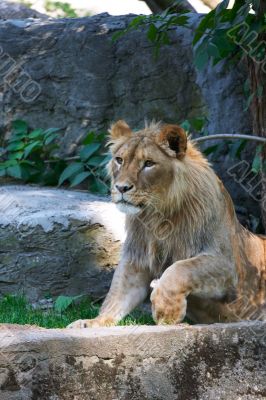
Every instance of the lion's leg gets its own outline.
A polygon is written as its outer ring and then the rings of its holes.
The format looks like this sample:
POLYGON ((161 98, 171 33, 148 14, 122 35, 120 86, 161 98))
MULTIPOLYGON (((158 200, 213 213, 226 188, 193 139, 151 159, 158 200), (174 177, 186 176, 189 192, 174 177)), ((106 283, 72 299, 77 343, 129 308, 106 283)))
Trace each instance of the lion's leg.
POLYGON ((187 295, 192 294, 207 298, 219 298, 223 297, 230 285, 233 286, 233 265, 225 258, 208 254, 203 254, 192 258, 176 262, 166 269, 162 276, 156 283, 151 295, 152 308, 155 321, 160 324, 164 324, 177 323, 182 321, 186 315, 187 301, 187 295))
POLYGON ((115 325, 120 320, 134 309, 138 305, 145 300, 148 293, 150 281, 150 276, 148 272, 135 268, 129 264, 121 264, 116 269, 109 292, 102 306, 98 317, 91 320, 79 320, 74 322, 67 327, 72 328, 82 328, 91 327, 108 326, 115 325))

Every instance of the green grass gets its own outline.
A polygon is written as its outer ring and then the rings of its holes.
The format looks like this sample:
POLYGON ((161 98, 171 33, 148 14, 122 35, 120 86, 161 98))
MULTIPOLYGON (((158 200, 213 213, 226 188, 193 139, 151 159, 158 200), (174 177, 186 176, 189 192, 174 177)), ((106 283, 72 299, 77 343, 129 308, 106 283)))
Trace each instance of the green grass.
MULTIPOLYGON (((100 305, 93 304, 89 299, 82 299, 79 303, 71 305, 64 311, 60 313, 52 309, 45 311, 32 309, 24 296, 13 296, 9 295, 0 300, 0 323, 6 323, 26 325, 26 324, 49 328, 63 328, 72 322, 79 319, 90 319, 96 317, 99 311, 100 305)), ((121 321, 118 325, 137 325, 144 324, 153 325, 154 323, 150 315, 139 312, 135 312, 130 315, 121 321)))

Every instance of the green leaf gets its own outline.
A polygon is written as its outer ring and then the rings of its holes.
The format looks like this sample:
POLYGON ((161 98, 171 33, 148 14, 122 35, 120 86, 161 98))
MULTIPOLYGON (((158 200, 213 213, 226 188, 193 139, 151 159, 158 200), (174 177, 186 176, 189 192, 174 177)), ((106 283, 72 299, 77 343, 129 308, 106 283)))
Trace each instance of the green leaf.
POLYGON ((105 157, 103 156, 94 156, 90 158, 89 159, 86 164, 89 166, 93 166, 96 167, 100 166, 103 161, 105 157))
POLYGON ((187 120, 186 120, 181 123, 181 127, 187 132, 189 132, 191 128, 191 125, 189 121, 187 120))
POLYGON ((45 139, 44 144, 47 145, 48 145, 55 141, 58 137, 58 135, 59 134, 55 133, 50 135, 45 139))
POLYGON ((6 168, 12 166, 14 166, 18 164, 17 161, 18 160, 10 159, 8 160, 7 160, 4 162, 0 164, 0 169, 6 168))
POLYGON ((81 160, 86 161, 101 147, 101 143, 92 143, 90 144, 85 146, 80 152, 80 156, 81 160))
POLYGON ((59 129, 61 128, 48 128, 50 129, 46 129, 44 132, 45 137, 49 136, 50 134, 55 133, 61 130, 59 129))
POLYGON ((39 172, 33 167, 29 167, 28 165, 24 165, 23 162, 20 162, 21 174, 21 179, 25 180, 23 181, 28 181, 29 177, 36 172, 39 172))
POLYGON ((6 150, 9 151, 15 151, 23 149, 25 147, 25 143, 21 141, 17 141, 13 142, 6 147, 6 150))
POLYGON ((44 132, 42 129, 38 129, 33 131, 28 135, 28 138, 33 139, 35 139, 41 136, 43 136, 44 132))
POLYGON ((103 132, 98 134, 95 136, 95 141, 97 142, 101 142, 106 138, 106 134, 107 133, 103 132))
POLYGON ((260 171, 261 167, 261 157, 258 155, 256 155, 253 160, 252 165, 252 172, 257 173, 260 171))
POLYGON ((238 140, 233 143, 230 145, 229 156, 232 158, 239 158, 241 154, 242 150, 243 150, 247 143, 247 140, 243 139, 245 140, 241 139, 243 140, 238 140))
POLYGON ((168 32, 162 32, 160 35, 160 43, 164 45, 168 45, 171 44, 170 38, 169 37, 167 33, 168 32))
POLYGON ((191 125, 197 132, 201 132, 203 129, 206 123, 206 117, 197 117, 199 118, 194 118, 190 120, 191 125))
POLYGON ((219 144, 215 144, 217 145, 210 146, 206 148, 203 152, 206 156, 211 155, 209 154, 215 153, 219 146, 219 144))
POLYGON ((10 143, 21 141, 24 140, 27 136, 24 137, 23 135, 15 134, 13 133, 11 137, 10 138, 9 137, 7 141, 10 145, 10 143))
POLYGON ((195 46, 199 41, 208 29, 210 29, 214 28, 215 24, 215 10, 213 10, 211 11, 203 17, 195 32, 193 40, 193 45, 195 46))
POLYGON ((158 30, 154 24, 152 23, 149 28, 147 34, 147 38, 151 41, 155 41, 157 37, 157 34, 158 30))
POLYGON ((226 29, 216 29, 213 35, 212 42, 218 49, 220 54, 221 58, 224 58, 236 51, 237 48, 235 42, 234 44, 228 36, 228 30, 226 29))
POLYGON ((127 31, 127 29, 123 30, 121 30, 117 32, 115 32, 112 36, 111 40, 114 42, 121 38, 123 36, 124 36, 127 31))
POLYGON ((215 44, 211 43, 210 42, 207 50, 209 56, 214 57, 220 57, 219 49, 218 48, 215 44))
POLYGON ((144 23, 146 19, 146 16, 140 15, 136 17, 130 22, 129 26, 132 28, 134 28, 138 27, 144 23))
POLYGON ((258 145, 256 149, 256 153, 252 163, 252 169, 251 167, 252 172, 256 173, 260 172, 262 164, 262 161, 261 154, 263 146, 262 145, 258 145))
POLYGON ((189 19, 189 17, 185 15, 177 15, 179 16, 174 16, 170 21, 170 25, 185 26, 186 26, 189 19))
POLYGON ((26 122, 22 120, 14 120, 12 124, 12 129, 15 134, 22 134, 26 135, 28 130, 28 126, 26 122))
POLYGON ((12 160, 12 159, 21 160, 24 154, 24 152, 22 151, 19 151, 12 153, 9 155, 9 159, 12 160))
POLYGON ((111 154, 107 154, 102 161, 100 165, 103 166, 105 166, 112 158, 111 154))
POLYGON ((54 307, 56 311, 61 313, 61 312, 65 311, 68 307, 74 303, 74 301, 82 297, 82 295, 78 295, 80 296, 60 296, 56 299, 54 307))
POLYGON ((215 14, 217 15, 227 8, 229 4, 229 0, 224 0, 219 4, 218 5, 215 10, 215 14))
POLYGON ((200 70, 202 70, 206 65, 209 59, 208 50, 208 42, 206 38, 200 45, 198 45, 195 51, 194 60, 195 66, 200 70))
POLYGON ((244 111, 247 111, 249 108, 254 98, 255 94, 255 92, 254 92, 252 93, 251 93, 246 102, 246 107, 245 105, 244 111))
POLYGON ((23 159, 22 161, 21 159, 20 165, 23 164, 24 165, 35 166, 35 162, 28 160, 23 159))
POLYGON ((7 175, 8 175, 15 178, 20 179, 22 178, 22 172, 21 168, 19 164, 16 165, 12 166, 11 166, 7 168, 7 175))
POLYGON ((85 138, 82 143, 84 144, 82 145, 88 145, 92 143, 93 141, 94 143, 95 137, 95 133, 93 132, 89 132, 85 138))
POLYGON ((60 176, 59 181, 59 186, 63 184, 62 183, 74 175, 84 170, 84 164, 79 162, 75 163, 73 163, 67 166, 64 170, 60 176))
POLYGON ((25 147, 24 152, 24 158, 26 158, 34 151, 41 148, 42 146, 42 142, 40 141, 36 141, 32 143, 25 147))
POLYGON ((92 192, 97 193, 103 194, 104 195, 108 194, 109 190, 108 184, 107 186, 103 181, 102 181, 93 176, 92 179, 91 184, 90 182, 89 188, 92 192))
POLYGON ((70 187, 73 187, 79 184, 84 181, 87 177, 91 175, 92 173, 88 171, 83 171, 85 172, 82 172, 76 175, 72 178, 70 178, 71 183, 70 187))
POLYGON ((5 168, 4 169, 0 169, 0 177, 5 177, 6 176, 6 172, 7 172, 5 168))

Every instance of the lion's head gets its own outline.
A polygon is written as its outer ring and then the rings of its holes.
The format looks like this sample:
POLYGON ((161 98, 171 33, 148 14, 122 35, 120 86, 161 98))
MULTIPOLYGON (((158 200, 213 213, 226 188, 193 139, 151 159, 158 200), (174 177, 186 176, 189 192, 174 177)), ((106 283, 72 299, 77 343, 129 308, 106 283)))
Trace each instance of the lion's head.
POLYGON ((188 140, 185 132, 179 125, 164 125, 160 123, 152 124, 134 133, 124 121, 118 121, 110 128, 112 160, 109 165, 109 170, 112 180, 112 198, 120 210, 129 214, 134 214, 140 212, 151 205, 157 208, 162 208, 166 207, 168 203, 172 206, 181 201, 181 196, 184 186, 187 186, 187 173, 192 159, 196 157, 202 166, 207 166, 207 162, 188 140))

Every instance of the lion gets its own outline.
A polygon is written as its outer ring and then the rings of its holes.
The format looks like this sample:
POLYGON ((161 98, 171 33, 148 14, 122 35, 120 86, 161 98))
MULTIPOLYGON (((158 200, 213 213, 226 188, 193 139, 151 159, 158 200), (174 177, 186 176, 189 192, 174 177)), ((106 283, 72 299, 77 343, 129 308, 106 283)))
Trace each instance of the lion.
POLYGON ((232 322, 249 319, 266 320, 266 276, 265 249, 266 237, 251 233, 239 223, 234 210, 232 199, 206 159, 179 125, 153 123, 136 132, 132 131, 125 121, 120 120, 110 128, 110 141, 112 157, 109 166, 112 199, 119 209, 126 214, 126 227, 127 237, 123 246, 121 260, 115 271, 110 289, 98 316, 91 320, 80 320, 71 324, 70 328, 100 327, 114 325, 145 300, 152 285, 151 300, 153 318, 157 324, 176 324, 182 322, 185 316, 196 323, 232 322))

